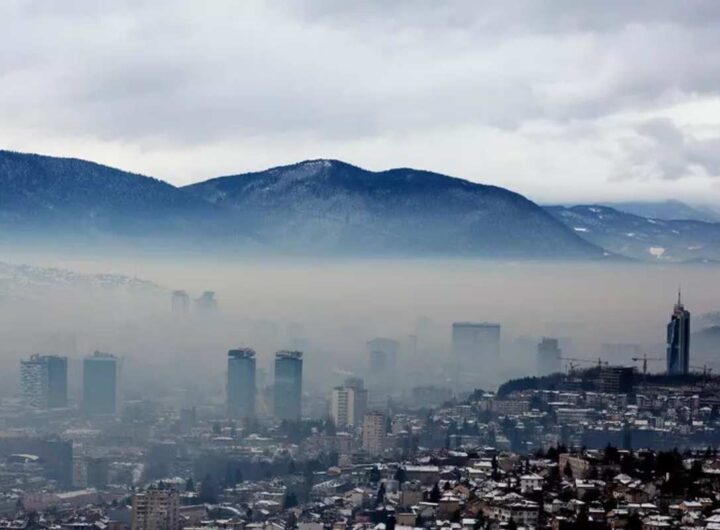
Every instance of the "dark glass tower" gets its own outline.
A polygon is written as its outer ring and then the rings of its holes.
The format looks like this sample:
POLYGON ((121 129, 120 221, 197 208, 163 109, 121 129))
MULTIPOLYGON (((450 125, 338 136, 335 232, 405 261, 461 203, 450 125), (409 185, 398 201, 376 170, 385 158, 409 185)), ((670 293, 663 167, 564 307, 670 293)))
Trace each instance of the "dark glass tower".
POLYGON ((274 410, 276 419, 292 421, 297 421, 301 419, 302 375, 302 352, 296 351, 280 351, 276 353, 275 364, 274 399, 274 410))
POLYGON ((228 353, 227 407, 229 416, 243 419, 252 418, 255 413, 256 383, 256 352, 249 348, 232 349, 228 353))
POLYGON ((690 312, 685 309, 681 301, 681 295, 678 291, 678 300, 674 307, 671 319, 667 326, 667 348, 666 353, 667 369, 667 373, 671 375, 687 374, 689 371, 690 337, 690 312))
POLYGON ((94 414, 113 414, 117 413, 118 389, 118 378, 119 374, 118 359, 111 354, 96 352, 91 356, 85 358, 83 364, 83 407, 86 412, 94 414))

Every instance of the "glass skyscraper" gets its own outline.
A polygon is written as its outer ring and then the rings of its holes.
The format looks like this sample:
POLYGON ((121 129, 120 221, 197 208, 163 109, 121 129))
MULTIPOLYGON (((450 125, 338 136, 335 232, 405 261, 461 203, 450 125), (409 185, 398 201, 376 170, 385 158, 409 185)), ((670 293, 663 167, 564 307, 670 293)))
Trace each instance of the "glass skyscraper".
POLYGON ((274 407, 275 417, 280 420, 296 421, 300 420, 301 416, 302 378, 302 352, 296 351, 280 351, 276 353, 275 364, 274 399, 274 407))
POLYGON ((236 418, 250 418, 254 416, 255 412, 256 384, 256 352, 249 348, 232 349, 228 353, 227 405, 229 416, 236 418))
POLYGON ((92 356, 85 358, 83 364, 83 408, 86 412, 96 414, 113 414, 117 412, 118 392, 119 360, 113 355, 96 351, 92 356))
POLYGON ((681 295, 678 291, 678 300, 674 307, 671 319, 667 326, 667 348, 666 353, 667 369, 667 373, 671 375, 685 374, 689 373, 690 335, 690 312, 685 309, 681 301, 681 295))

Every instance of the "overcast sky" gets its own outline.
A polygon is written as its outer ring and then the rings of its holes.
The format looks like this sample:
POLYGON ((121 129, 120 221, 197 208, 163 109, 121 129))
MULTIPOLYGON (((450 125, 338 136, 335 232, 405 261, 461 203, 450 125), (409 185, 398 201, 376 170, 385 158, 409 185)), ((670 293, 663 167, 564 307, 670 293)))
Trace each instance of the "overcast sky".
POLYGON ((86 158, 180 184, 313 158, 337 158, 371 169, 411 166, 507 187, 540 202, 677 199, 720 203, 720 1, 608 0, 392 1, 202 1, 104 2, 6 0, 0 3, 0 148, 86 158))

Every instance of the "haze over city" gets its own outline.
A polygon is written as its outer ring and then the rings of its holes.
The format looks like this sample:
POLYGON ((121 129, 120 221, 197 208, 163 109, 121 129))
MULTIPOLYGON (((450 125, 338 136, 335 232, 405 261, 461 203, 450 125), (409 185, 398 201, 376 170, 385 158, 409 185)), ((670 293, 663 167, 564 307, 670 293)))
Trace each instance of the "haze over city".
POLYGON ((0 530, 720 530, 720 109, 718 67, 720 4, 710 1, 595 1, 381 2, 285 1, 0 2, 4 46, 0 47, 0 530))

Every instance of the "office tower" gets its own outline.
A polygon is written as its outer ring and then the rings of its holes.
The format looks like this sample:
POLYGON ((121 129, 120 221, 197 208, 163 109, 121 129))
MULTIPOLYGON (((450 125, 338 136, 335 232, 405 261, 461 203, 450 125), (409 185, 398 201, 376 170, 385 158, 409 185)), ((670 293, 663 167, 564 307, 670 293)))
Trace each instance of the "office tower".
POLYGON ((367 342, 369 361, 368 381, 370 387, 376 391, 389 393, 396 387, 397 379, 397 359, 399 347, 399 343, 393 339, 383 338, 376 338, 367 342))
POLYGON ((495 383, 495 375, 499 367, 500 357, 500 325, 492 323, 481 323, 461 322, 452 324, 453 381, 456 386, 462 388, 476 388, 495 383))
POLYGON ((113 414, 117 412, 117 406, 119 387, 119 360, 113 355, 96 351, 92 356, 85 358, 83 362, 83 407, 86 412, 96 414, 113 414))
POLYGON ((39 455, 45 464, 47 477, 58 482, 64 488, 71 487, 73 482, 73 445, 72 441, 53 437, 41 441, 39 448, 39 455))
POLYGON ((179 530, 179 495, 177 491, 165 489, 161 490, 157 489, 152 489, 144 492, 133 495, 132 504, 132 530, 179 530))
POLYGON ((537 347, 538 374, 545 375, 561 372, 561 348, 560 350, 558 339, 543 337, 537 347))
POLYGON ((58 356, 33 354, 29 360, 21 360, 21 388, 24 401, 27 405, 42 409, 67 407, 67 358, 58 356))
POLYGON ((690 337, 690 312, 685 309, 681 301, 681 293, 678 291, 678 299, 673 309, 670 321, 667 326, 666 358, 667 364, 667 373, 671 375, 685 374, 689 373, 690 337))
POLYGON ((499 357, 500 353, 500 334, 501 328, 500 324, 490 323, 480 323, 463 322, 452 324, 452 347, 454 355, 464 361, 476 363, 486 361, 496 362, 499 357))
POLYGON ((187 292, 183 290, 175 290, 172 294, 172 313, 184 315, 189 313, 190 305, 190 300, 189 296, 187 292))
POLYGON ((228 415, 235 418, 252 418, 255 414, 256 382, 256 352, 249 348, 239 348, 228 351, 227 399, 228 415))
POLYGON ((380 455, 384 452, 386 436, 386 423, 385 416, 382 412, 376 411, 370 411, 365 414, 363 421, 363 450, 371 455, 376 456, 380 455))
POLYGON ((217 301, 215 297, 215 293, 212 291, 205 291, 200 297, 195 300, 195 308, 198 313, 203 314, 210 314, 214 313, 217 309, 217 301))
POLYGON ((302 374, 302 352, 296 351, 280 351, 276 353, 275 364, 274 399, 274 410, 276 419, 280 420, 297 421, 301 420, 302 374))

